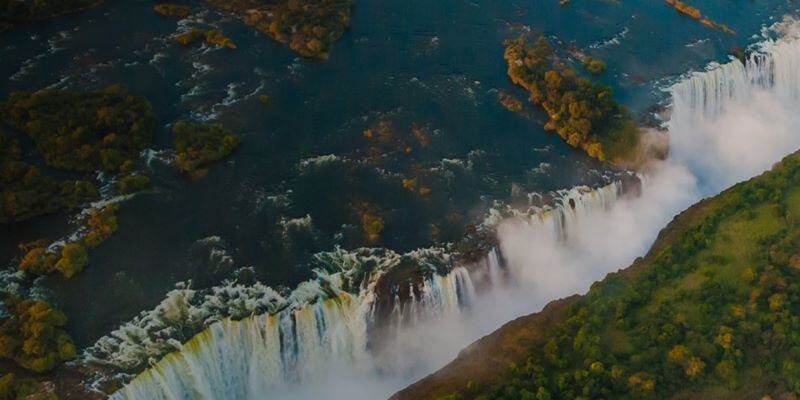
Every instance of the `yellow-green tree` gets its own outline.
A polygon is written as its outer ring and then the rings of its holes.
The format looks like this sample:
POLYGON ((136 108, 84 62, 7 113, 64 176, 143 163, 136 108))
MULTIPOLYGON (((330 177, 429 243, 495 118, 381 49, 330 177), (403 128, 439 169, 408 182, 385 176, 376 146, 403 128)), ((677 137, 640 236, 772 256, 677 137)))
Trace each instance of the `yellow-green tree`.
POLYGON ((0 357, 12 360, 22 367, 38 373, 50 371, 63 361, 75 356, 76 349, 69 336, 64 329, 68 318, 61 312, 53 308, 44 301, 24 300, 14 296, 7 296, 3 303, 5 311, 4 316, 0 321, 0 357))

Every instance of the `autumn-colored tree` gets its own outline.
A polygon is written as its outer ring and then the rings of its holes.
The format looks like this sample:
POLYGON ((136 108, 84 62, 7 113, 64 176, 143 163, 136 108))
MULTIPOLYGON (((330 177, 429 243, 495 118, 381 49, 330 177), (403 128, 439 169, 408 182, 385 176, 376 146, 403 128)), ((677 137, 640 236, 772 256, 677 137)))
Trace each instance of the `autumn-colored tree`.
POLYGON ((230 154, 240 143, 239 137, 223 128, 221 124, 202 124, 179 122, 173 126, 173 142, 177 153, 175 163, 176 167, 182 172, 191 173, 223 158, 230 154))
POLYGON ((64 329, 67 322, 66 316, 43 301, 23 300, 17 297, 7 295, 3 302, 5 313, 0 320, 0 357, 13 360, 22 367, 39 373, 51 370, 63 361, 75 356, 76 349, 69 336, 64 329))

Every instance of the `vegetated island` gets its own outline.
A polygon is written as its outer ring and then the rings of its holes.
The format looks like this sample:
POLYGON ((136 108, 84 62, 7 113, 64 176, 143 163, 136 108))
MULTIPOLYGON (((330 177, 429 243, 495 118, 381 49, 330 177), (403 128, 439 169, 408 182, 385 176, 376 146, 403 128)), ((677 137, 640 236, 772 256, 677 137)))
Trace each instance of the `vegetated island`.
POLYGON ((469 346, 451 364, 392 396, 392 400, 457 399, 576 399, 603 398, 628 399, 692 399, 797 398, 800 389, 800 262, 800 152, 796 152, 759 177, 736 185, 713 198, 701 201, 676 217, 661 233, 646 256, 592 286, 588 293, 552 302, 539 313, 521 317, 469 346))
POLYGON ((191 12, 191 7, 186 5, 182 5, 169 3, 160 3, 153 6, 154 11, 160 15, 165 17, 172 18, 183 19, 189 16, 191 12))
POLYGON ((327 58, 331 44, 341 37, 350 23, 353 0, 279 0, 275 1, 253 0, 206 0, 210 5, 232 13, 241 17, 244 23, 253 27, 276 41, 286 44, 295 52, 304 57, 327 58))
MULTIPOLYGON (((77 398, 96 398, 96 394, 86 392, 81 385, 81 374, 70 367, 58 368, 63 362, 75 356, 75 348, 65 329, 67 317, 43 300, 27 298, 37 277, 54 274, 67 280, 89 265, 89 253, 116 232, 118 204, 111 202, 87 206, 91 202, 100 199, 100 192, 92 182, 77 179, 49 177, 40 172, 40 168, 23 161, 20 143, 0 131, 0 223, 16 222, 48 213, 86 207, 77 217, 78 229, 61 243, 54 244, 44 240, 19 244, 20 258, 17 266, 20 289, 0 287, 0 363, 8 373, 0 376, 0 400, 19 398, 58 398, 65 390, 77 398)), ((44 166, 62 171, 59 175, 87 175, 102 171, 117 182, 109 190, 110 195, 126 195, 140 191, 149 186, 149 178, 136 169, 140 152, 151 145, 156 123, 152 107, 146 99, 131 94, 120 85, 92 92, 49 91, 13 93, 0 104, 0 120, 11 129, 29 136, 44 166)), ((239 138, 216 124, 197 124, 178 122, 173 128, 177 169, 190 174, 203 173, 210 164, 230 154, 239 145, 239 138)))
POLYGON ((221 124, 203 124, 184 122, 178 122, 172 127, 173 137, 173 143, 176 151, 175 166, 179 171, 193 176, 204 173, 205 168, 229 155, 241 143, 238 136, 224 129, 221 124))
POLYGON ((206 30, 198 28, 191 28, 191 29, 175 36, 175 40, 183 46, 188 46, 203 38, 206 43, 210 45, 232 49, 236 49, 237 47, 231 39, 225 36, 221 30, 206 30))
POLYGON ((0 131, 0 224, 21 221, 36 217, 40 215, 63 211, 71 211, 85 203, 99 199, 99 193, 95 185, 85 180, 58 180, 42 174, 39 168, 22 161, 19 143, 0 131))
POLYGON ((48 166, 69 171, 90 172, 101 170, 109 172, 128 172, 132 169, 139 152, 151 143, 155 126, 155 117, 151 106, 147 100, 131 94, 122 86, 111 86, 103 90, 92 92, 48 91, 12 93, 7 100, 0 103, 0 119, 12 128, 25 133, 33 140, 37 152, 48 166))
MULTIPOLYGON (((0 120, 10 127, 26 134, 31 138, 36 150, 46 166, 81 175, 102 171, 120 175, 120 190, 127 193, 147 187, 147 177, 133 172, 138 153, 152 142, 155 119, 150 104, 145 99, 132 95, 120 86, 113 86, 100 91, 84 93, 61 91, 21 92, 13 93, 4 101, 0 102, 0 120)), ((0 132, 0 183, 0 223, 18 222, 44 214, 74 210, 79 206, 99 199, 98 189, 90 180, 61 178, 51 178, 38 167, 23 161, 19 142, 0 132)))
MULTIPOLYGON (((74 179, 69 176, 85 177, 99 170, 117 177, 117 193, 129 193, 143 189, 149 182, 148 178, 133 171, 140 151, 151 143, 155 120, 150 104, 145 99, 132 95, 119 85, 93 92, 44 91, 27 93, 14 93, 0 103, 0 120, 9 127, 29 136, 44 166, 30 165, 22 155, 22 149, 18 141, 0 132, 0 200, 0 223, 17 222, 48 213, 73 210, 101 198, 96 186, 88 180, 74 179), (45 167, 61 170, 60 178, 51 177, 42 172, 45 167)), ((25 398, 56 398, 63 393, 62 386, 76 379, 61 376, 53 381, 53 372, 62 362, 75 356, 75 348, 65 329, 67 317, 43 300, 27 298, 36 277, 56 273, 68 279, 82 270, 89 262, 89 253, 117 230, 116 204, 108 204, 101 207, 89 208, 79 215, 79 229, 62 243, 54 246, 43 240, 18 245, 21 251, 17 274, 19 288, 3 287, 0 291, 0 363, 8 373, 0 376, 0 399, 25 398)), ((91 398, 73 381, 69 392, 76 391, 77 398, 91 398)))
POLYGON ((43 0, 31 1, 9 0, 0 0, 0 33, 11 29, 16 25, 20 23, 39 21, 82 10, 98 5, 104 0, 43 0))
POLYGON ((735 35, 736 32, 724 24, 718 23, 705 16, 703 16, 700 10, 696 8, 684 3, 679 0, 665 0, 666 3, 680 13, 700 22, 703 25, 712 29, 718 29, 728 34, 735 35))
MULTIPOLYGON (((513 83, 522 87, 528 91, 530 102, 544 111, 549 119, 544 126, 545 130, 555 132, 570 145, 584 150, 589 156, 616 164, 626 164, 634 162, 637 155, 640 132, 638 127, 623 107, 614 102, 611 88, 593 82, 586 78, 578 76, 575 71, 562 63, 544 37, 539 37, 535 43, 530 44, 524 35, 514 40, 506 40, 504 57, 508 64, 508 75, 513 83)), ((599 65, 591 69, 599 69, 599 65)))

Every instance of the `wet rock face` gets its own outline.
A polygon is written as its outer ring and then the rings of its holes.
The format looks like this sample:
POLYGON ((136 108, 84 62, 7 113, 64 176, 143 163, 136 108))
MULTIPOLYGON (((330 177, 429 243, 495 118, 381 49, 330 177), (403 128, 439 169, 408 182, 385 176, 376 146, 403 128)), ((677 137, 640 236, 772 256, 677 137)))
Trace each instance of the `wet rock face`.
POLYGON ((642 187, 642 183, 641 179, 637 176, 633 174, 628 174, 630 175, 624 176, 620 181, 620 193, 621 197, 637 197, 641 195, 642 187))

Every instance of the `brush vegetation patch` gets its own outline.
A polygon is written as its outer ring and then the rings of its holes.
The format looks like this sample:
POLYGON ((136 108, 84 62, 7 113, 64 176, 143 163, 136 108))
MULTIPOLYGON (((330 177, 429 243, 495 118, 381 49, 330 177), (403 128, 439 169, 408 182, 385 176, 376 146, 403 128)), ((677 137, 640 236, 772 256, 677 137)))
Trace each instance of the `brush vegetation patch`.
POLYGON ((100 170, 115 172, 130 170, 139 152, 151 143, 155 126, 155 117, 150 103, 143 98, 131 94, 122 86, 112 86, 100 91, 83 93, 64 91, 17 92, 0 104, 0 116, 3 122, 16 130, 26 133, 34 142, 38 153, 48 166, 65 170, 86 172, 100 170))
POLYGON ((316 58, 327 58, 331 45, 344 34, 350 23, 353 0, 282 0, 274 1, 252 0, 206 0, 209 4, 237 15, 241 17, 245 24, 251 26, 275 40, 289 46, 293 51, 302 56, 316 58))
MULTIPOLYGON (((588 155, 603 161, 607 160, 616 163, 623 163, 634 158, 638 146, 639 130, 625 109, 613 101, 611 88, 591 81, 578 75, 561 60, 557 56, 551 47, 543 37, 539 37, 534 43, 529 43, 525 36, 514 40, 506 40, 504 56, 508 64, 508 75, 514 83, 528 90, 531 104, 542 109, 549 119, 544 126, 545 130, 555 132, 570 145, 584 150, 588 155)), ((599 60, 593 60, 585 67, 592 73, 602 73, 605 67, 599 60)))

